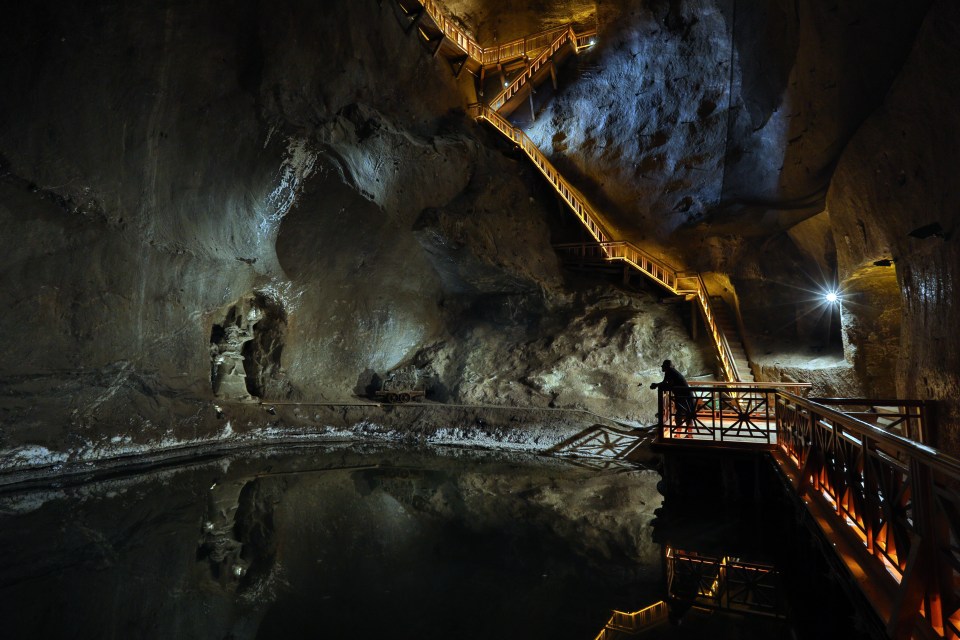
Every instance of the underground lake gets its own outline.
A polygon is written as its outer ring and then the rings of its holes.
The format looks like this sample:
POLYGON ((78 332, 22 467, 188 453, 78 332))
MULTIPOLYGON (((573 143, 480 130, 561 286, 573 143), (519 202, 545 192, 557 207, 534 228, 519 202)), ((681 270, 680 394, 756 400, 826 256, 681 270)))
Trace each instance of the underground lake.
POLYGON ((770 638, 857 637, 851 612, 810 557, 815 554, 781 503, 737 504, 711 498, 663 499, 660 473, 644 466, 457 448, 427 449, 344 443, 320 446, 278 448, 212 458, 130 474, 119 472, 5 489, 0 495, 0 610, 7 638, 566 638, 770 638), (806 612, 814 605, 820 612, 814 621, 806 612))

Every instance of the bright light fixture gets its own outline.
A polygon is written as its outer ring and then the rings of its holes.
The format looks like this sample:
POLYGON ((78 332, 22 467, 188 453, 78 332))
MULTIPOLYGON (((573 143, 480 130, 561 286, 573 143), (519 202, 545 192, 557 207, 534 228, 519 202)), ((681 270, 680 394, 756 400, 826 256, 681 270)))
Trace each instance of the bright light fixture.
POLYGON ((839 294, 835 291, 829 291, 825 294, 825 298, 828 303, 837 303, 839 300, 839 294))
POLYGON ((509 83, 505 81, 504 83, 504 87, 508 87, 509 85, 509 83))

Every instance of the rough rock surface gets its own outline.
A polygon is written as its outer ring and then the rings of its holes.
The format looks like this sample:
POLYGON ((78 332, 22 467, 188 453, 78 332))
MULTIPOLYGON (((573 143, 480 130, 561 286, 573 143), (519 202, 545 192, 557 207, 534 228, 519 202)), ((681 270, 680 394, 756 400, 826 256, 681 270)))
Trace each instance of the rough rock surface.
MULTIPOLYGON (((681 316, 619 289, 569 287, 549 246, 555 205, 531 168, 463 114, 466 100, 446 61, 428 55, 394 4, 291 0, 190 5, 56 3, 45 0, 13 8, 0 27, 0 85, 0 220, 4 233, 0 367, 0 448, 34 445, 77 451, 111 442, 173 442, 216 436, 221 429, 212 403, 252 399, 347 400, 399 366, 423 370, 434 394, 448 401, 550 403, 650 421, 650 404, 638 403, 636 385, 668 354, 693 374, 708 373, 709 352, 685 337, 681 316)), ((614 227, 683 265, 719 273, 736 291, 748 330, 793 354, 801 347, 845 354, 854 378, 838 372, 835 388, 944 400, 948 423, 958 422, 957 380, 955 200, 950 194, 956 126, 947 107, 956 101, 956 10, 949 2, 873 3, 690 0, 614 3, 539 0, 522 3, 457 0, 449 6, 487 44, 592 15, 601 32, 597 46, 560 71, 560 91, 538 90, 530 133, 566 174, 609 214, 614 227), (842 333, 830 314, 815 316, 817 289, 833 281, 861 297, 845 303, 842 333), (866 270, 893 259, 899 292, 887 274, 866 270), (829 184, 829 215, 819 214, 829 184)))
MULTIPOLYGON (((896 392, 902 396, 940 400, 941 446, 960 452, 956 426, 960 417, 960 348, 956 328, 960 322, 958 296, 960 277, 960 254, 956 232, 960 209, 960 196, 956 189, 956 150, 960 141, 960 125, 955 117, 941 116, 960 101, 960 82, 955 63, 960 53, 960 7, 951 2, 936 2, 924 23, 916 45, 882 107, 865 122, 843 154, 828 199, 841 273, 848 278, 863 273, 883 272, 889 282, 895 276, 902 303, 899 331, 900 347, 896 364, 896 392)), ((868 304, 882 304, 883 296, 868 298, 868 304)), ((884 361, 893 370, 892 355, 884 361)))
POLYGON ((528 402, 597 408, 652 420, 650 401, 638 411, 631 382, 669 347, 705 371, 699 347, 683 339, 681 320, 625 293, 615 306, 630 318, 624 326, 599 318, 574 322, 578 314, 598 313, 606 292, 571 303, 554 253, 539 186, 529 167, 488 145, 491 135, 464 119, 463 100, 444 62, 432 60, 405 30, 393 3, 318 5, 292 0, 266 9, 255 2, 197 7, 35 3, 5 20, 2 51, 17 63, 3 66, 0 105, 0 209, 5 235, 3 296, 9 306, 0 323, 5 340, 0 370, 4 395, 0 445, 30 444, 77 452, 119 443, 192 441, 219 433, 211 403, 263 399, 348 400, 378 377, 429 353, 442 353, 443 365, 435 367, 434 385, 448 401, 528 402), (557 311, 575 325, 555 343, 537 346, 536 326, 560 333, 557 311), (522 347, 537 363, 528 364, 497 350, 522 347), (669 345, 655 342, 664 325, 669 345), (510 380, 529 391, 510 393, 510 380), (598 348, 590 361, 585 344, 598 348))

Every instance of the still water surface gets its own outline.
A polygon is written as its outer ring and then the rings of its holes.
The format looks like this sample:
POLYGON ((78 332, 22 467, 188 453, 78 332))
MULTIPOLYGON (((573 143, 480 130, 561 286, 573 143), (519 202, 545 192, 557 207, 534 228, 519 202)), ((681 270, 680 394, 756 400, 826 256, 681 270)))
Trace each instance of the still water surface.
MULTIPOLYGON (((615 610, 631 613, 666 600, 675 620, 654 619, 644 638, 712 638, 791 637, 792 631, 782 618, 702 608, 692 601, 717 572, 708 567, 695 576, 672 557, 747 559, 773 568, 771 517, 731 516, 731 509, 662 505, 656 471, 630 467, 598 468, 556 459, 452 450, 441 454, 353 445, 278 450, 216 460, 139 475, 0 494, 0 612, 6 638, 539 638, 587 640, 630 636, 608 627, 615 610)), ((769 589, 754 595, 770 614, 785 615, 789 607, 780 602, 768 607, 769 589)))

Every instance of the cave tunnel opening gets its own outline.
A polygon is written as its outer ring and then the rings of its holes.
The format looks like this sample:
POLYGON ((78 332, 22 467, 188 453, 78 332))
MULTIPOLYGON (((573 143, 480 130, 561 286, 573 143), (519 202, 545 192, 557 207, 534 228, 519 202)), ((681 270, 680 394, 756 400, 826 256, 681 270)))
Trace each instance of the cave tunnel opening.
POLYGON ((287 316, 282 304, 263 293, 257 293, 240 300, 226 310, 223 321, 212 325, 210 336, 211 387, 215 396, 231 399, 244 400, 263 397, 270 394, 281 374, 281 358, 286 337, 287 316))

